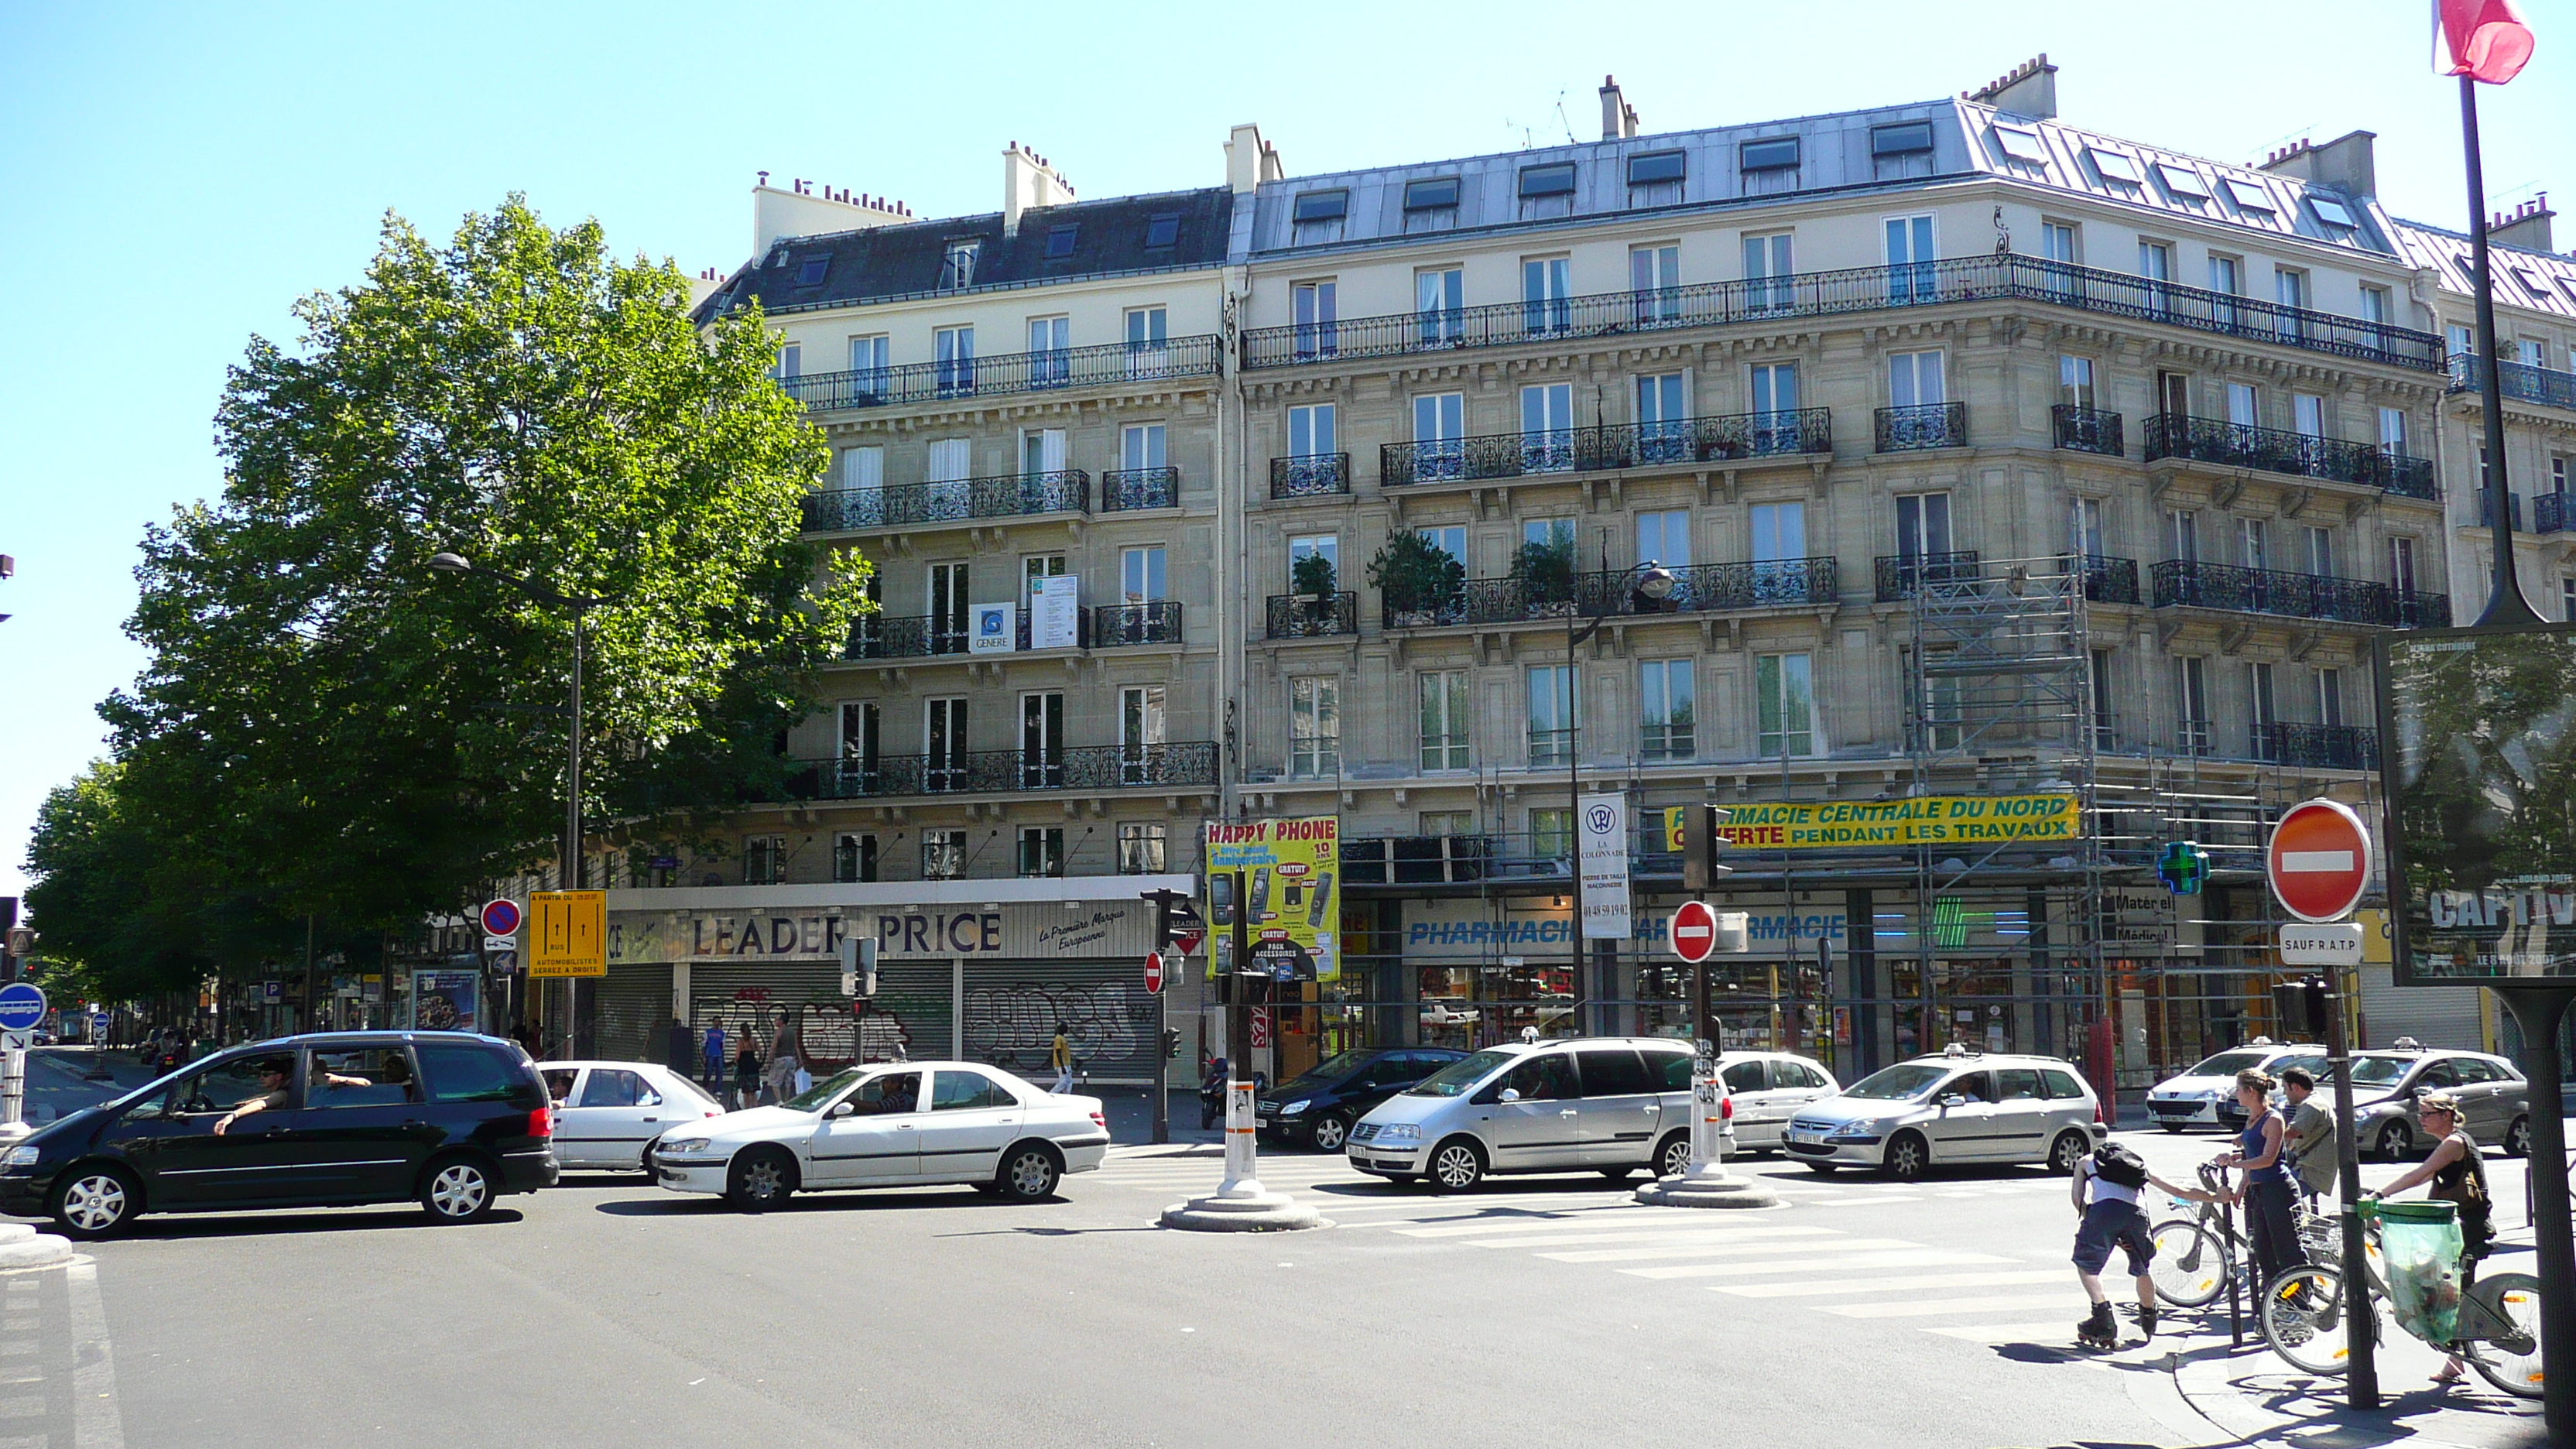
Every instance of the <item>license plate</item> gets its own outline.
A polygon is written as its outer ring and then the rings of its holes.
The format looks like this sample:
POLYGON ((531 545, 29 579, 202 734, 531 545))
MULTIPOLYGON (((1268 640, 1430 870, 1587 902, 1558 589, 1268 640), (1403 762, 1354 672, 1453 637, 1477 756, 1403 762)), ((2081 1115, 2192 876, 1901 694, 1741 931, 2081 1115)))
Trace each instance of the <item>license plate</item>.
POLYGON ((1820 1129, 1793 1129, 1791 1134, 1792 1140, 1808 1143, 1814 1143, 1822 1141, 1825 1134, 1820 1129))

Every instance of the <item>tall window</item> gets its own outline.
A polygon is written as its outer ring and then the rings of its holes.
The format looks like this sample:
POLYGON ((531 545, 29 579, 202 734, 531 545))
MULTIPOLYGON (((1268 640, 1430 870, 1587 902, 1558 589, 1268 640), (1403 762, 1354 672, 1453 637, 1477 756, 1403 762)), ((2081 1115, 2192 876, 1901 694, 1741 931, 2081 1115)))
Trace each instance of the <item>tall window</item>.
POLYGON ((1466 528, 1462 525, 1422 527, 1416 532, 1437 549, 1459 563, 1462 570, 1466 567, 1466 528))
POLYGON ((2261 418, 2257 388, 2251 384, 2230 382, 2227 386, 2226 392, 2229 424, 2241 428, 2259 427, 2261 418))
MULTIPOLYGON (((2304 309, 2308 306, 2308 275, 2303 271, 2286 268, 2275 268, 2276 299, 2282 307, 2304 309)), ((2284 318, 2284 327, 2295 327, 2295 319, 2284 318)))
POLYGON ((2391 570, 2390 581, 2392 589, 2401 596, 2411 597, 2417 590, 2416 553, 2416 540, 2405 536, 2393 536, 2388 540, 2391 570))
POLYGON ((1291 706, 1289 771, 1292 778, 1308 779, 1333 776, 1339 773, 1340 718, 1338 708, 1338 678, 1331 676, 1301 676, 1290 679, 1291 706))
POLYGON ((2267 662, 2255 661, 2248 664, 2249 708, 2249 724, 2253 757, 2270 761, 2275 758, 2273 726, 2278 722, 2274 689, 2274 666, 2267 662))
POLYGON ((2266 520, 2254 518, 2238 518, 2237 525, 2238 563, 2243 567, 2255 570, 2268 570, 2270 561, 2268 554, 2268 528, 2266 520))
POLYGON ((2312 575, 2323 578, 2335 577, 2337 573, 2333 530, 2329 527, 2311 525, 2306 528, 2307 558, 2307 571, 2312 575))
POLYGON ((1167 688, 1163 683, 1122 687, 1120 694, 1120 742, 1121 783, 1135 785, 1154 783, 1159 764, 1158 754, 1167 741, 1167 688))
POLYGON ((1018 831, 1017 874, 1024 878, 1062 877, 1065 867, 1065 832, 1062 826, 1023 826, 1018 831))
POLYGON ((948 242, 944 250, 940 287, 944 290, 967 288, 973 285, 980 252, 980 239, 961 239, 948 242))
POLYGON ((883 334, 849 337, 849 363, 854 391, 864 395, 879 394, 883 392, 890 361, 889 337, 883 334))
POLYGON ((1792 233, 1779 233, 1765 236, 1744 236, 1742 242, 1747 308, 1756 311, 1789 309, 1795 305, 1792 233))
POLYGON ((1420 767, 1425 772, 1470 769, 1471 765, 1469 722, 1469 677, 1466 671, 1430 671, 1418 675, 1418 723, 1420 767))
POLYGON ((2061 355, 2060 361, 2060 402, 2068 406, 2089 411, 2096 408, 2096 398, 2093 360, 2087 357, 2061 355))
POLYGON ((969 565, 964 562, 945 562, 928 565, 929 629, 932 636, 932 652, 936 654, 963 653, 966 649, 966 621, 969 604, 969 565))
POLYGON ((1635 418, 1638 429, 1637 443, 1640 462, 1681 462, 1691 457, 1685 373, 1641 374, 1635 380, 1635 418))
POLYGON ((841 833, 834 836, 833 879, 840 883, 873 882, 879 880, 879 840, 874 833, 841 833))
POLYGON ((1416 271, 1417 324, 1421 345, 1452 345, 1463 339, 1463 269, 1453 266, 1416 271))
POLYGON ((936 697, 925 700, 926 740, 925 780, 928 788, 937 792, 964 788, 967 779, 968 731, 968 700, 964 697, 936 697))
POLYGON ((1947 492, 1899 495, 1896 499, 1897 551, 1901 561, 1910 567, 1952 551, 1950 496, 1947 492))
POLYGON ((1454 480, 1464 476, 1463 393, 1418 394, 1413 400, 1414 475, 1417 481, 1454 480))
POLYGON ((2306 394, 2293 394, 2293 412, 2294 430, 2305 438, 2319 441, 2326 436, 2325 415, 2325 401, 2322 396, 2306 394))
POLYGON ((1125 425, 1121 431, 1121 469, 1130 471, 1153 470, 1166 468, 1166 425, 1161 423, 1125 425))
POLYGON ((1642 325, 1677 320, 1681 314, 1681 303, 1677 244, 1656 244, 1632 247, 1629 252, 1631 281, 1636 320, 1642 325))
POLYGON ((1647 760, 1687 760, 1695 756, 1695 700, 1693 662, 1685 658, 1643 661, 1640 665, 1640 687, 1641 757, 1647 760))
POLYGON ((1883 224, 1888 275, 1889 300, 1894 303, 1929 302, 1937 299, 1938 291, 1934 265, 1934 218, 1928 215, 1887 218, 1883 224))
POLYGON ((2076 553, 2088 561, 2104 558, 2107 551, 2102 500, 2090 498, 2076 498, 2071 501, 2071 542, 2076 553))
POLYGON ((1637 516, 1637 562, 1655 562, 1678 572, 1691 564, 1690 513, 1686 510, 1658 510, 1641 512, 1637 516))
POLYGON ((953 395, 972 391, 975 385, 974 366, 975 349, 973 326, 936 327, 934 334, 937 386, 942 395, 953 395))
POLYGON ((1067 430, 1054 428, 1024 429, 1021 434, 1021 473, 1024 478, 1036 478, 1063 473, 1068 466, 1067 430))
POLYGON ((2184 754, 2206 755, 2210 751, 2211 729, 2206 683, 2206 660, 2199 656, 2183 656, 2175 660, 2177 689, 2178 746, 2184 754))
POLYGON ((1798 653, 1757 655, 1756 664, 1757 717, 1758 729, 1757 752, 1764 757, 1804 757, 1814 753, 1811 654, 1798 653))
POLYGON ((841 793, 851 798, 876 793, 880 766, 881 708, 876 701, 854 701, 841 704, 839 713, 841 793))
POLYGON ((1143 377, 1160 376, 1167 368, 1167 309, 1160 306, 1127 309, 1124 315, 1127 372, 1132 376, 1143 377))
POLYGON ((2364 283, 2359 288, 2359 318, 2367 324, 2384 325, 2390 321, 2390 294, 2387 288, 2364 283))
POLYGON ((2190 414, 2190 380, 2187 374, 2160 370, 2157 375, 2157 395, 2159 411, 2178 417, 2190 414))
POLYGON ((1302 360, 1335 356, 1337 352, 1337 282, 1332 279, 1296 283, 1292 287, 1292 312, 1295 329, 1296 356, 1302 360))
POLYGON ((2040 236, 2042 255, 2046 260, 2071 265, 2076 264, 2081 260, 2077 253, 2078 232, 2074 224, 2043 220, 2040 236))
POLYGON ((1798 411, 1800 394, 1798 369, 1795 361, 1752 365, 1750 369, 1750 396, 1753 414, 1753 449, 1759 453, 1795 452, 1806 446, 1808 441, 1802 436, 1798 411))
POLYGON ((2329 728, 2340 729, 2344 724, 2342 675, 2339 668, 2320 668, 2316 673, 2318 721, 2329 728))
POLYGON ((2471 355, 2475 353, 2475 332, 2470 325, 2459 323, 2453 323, 2446 326, 2447 351, 2450 356, 2471 355))
POLYGON ((1326 404, 1293 406, 1288 409, 1289 454, 1302 457, 1340 452, 1337 436, 1336 405, 1326 404))
POLYGON ((1520 389, 1522 467, 1524 472, 1570 471, 1575 465, 1571 383, 1567 383, 1525 385, 1520 389))
POLYGON ((2171 282, 2174 276, 2172 248, 2169 244, 2142 240, 2138 249, 2138 273, 2147 283, 2142 289, 2144 303, 2152 311, 2163 311, 2169 304, 2171 293, 2166 284, 2171 282))
POLYGON ((784 883, 786 867, 786 841, 784 835, 758 835, 746 837, 743 843, 743 883, 747 885, 770 885, 784 883))
POLYGON ((882 446, 871 445, 844 449, 841 455, 841 487, 867 496, 852 503, 849 514, 863 522, 882 523, 882 491, 884 480, 884 450, 882 446))
POLYGON ((2196 513, 2188 510, 2170 510, 2167 515, 2168 555, 2171 559, 2189 564, 2196 564, 2200 558, 2196 513))
POLYGON ((1133 605, 1159 601, 1165 597, 1165 548, 1160 545, 1126 548, 1122 552, 1121 585, 1123 603, 1133 605))
POLYGON ((2576 623, 2576 576, 2562 576, 2561 581, 2562 609, 2562 621, 2576 623))
POLYGON ((2095 734, 2095 749, 2108 752, 2117 746, 2115 719, 2112 703, 2114 695, 2112 680, 2113 650, 2094 650, 2092 654, 2091 689, 2091 704, 2095 734))
POLYGON ((1562 807, 1532 809, 1529 813, 1531 855, 1536 858, 1570 857, 1573 851, 1572 830, 1572 810, 1562 807))
POLYGON ((1750 511, 1753 573, 1752 586, 1755 600, 1765 602, 1808 602, 1808 551, 1803 500, 1753 505, 1750 511))
POLYGON ((1459 810, 1418 811, 1417 832, 1421 835, 1435 838, 1474 835, 1478 831, 1476 812, 1459 810))
POLYGON ((1562 332, 1570 326, 1570 259, 1565 257, 1525 258, 1522 264, 1524 303, 1524 329, 1533 333, 1562 332))
POLYGON ((1062 316, 1029 318, 1029 364, 1031 385, 1037 387, 1062 385, 1069 377, 1069 318, 1062 316))
POLYGON ((921 831, 922 879, 939 880, 961 878, 964 872, 966 855, 964 830, 931 828, 921 831))
POLYGON ((1565 666, 1534 666, 1527 669, 1529 762, 1532 766, 1561 765, 1571 762, 1576 745, 1576 706, 1573 691, 1573 671, 1565 666))
POLYGON ((1064 694, 1060 691, 1025 692, 1021 697, 1021 783, 1023 788, 1060 788, 1064 783, 1064 694))
POLYGON ((1122 822, 1118 826, 1118 868, 1121 874, 1161 874, 1167 869, 1167 827, 1161 823, 1122 822))
POLYGON ((1035 593, 1041 580, 1064 576, 1069 572, 1068 555, 1062 552, 1048 552, 1023 556, 1024 583, 1031 594, 1035 593))
POLYGON ((801 376, 801 345, 796 343, 785 343, 780 346, 773 375, 781 381, 790 380, 801 376))
POLYGON ((1936 405, 1947 401, 1942 351, 1933 351, 1890 354, 1889 359, 1890 405, 1897 408, 1936 405))
POLYGON ((1289 583, 1291 592, 1300 592, 1300 565, 1310 557, 1322 560, 1321 566, 1308 565, 1304 571, 1311 575, 1318 567, 1338 586, 1338 542, 1336 534, 1293 536, 1289 540, 1289 583))

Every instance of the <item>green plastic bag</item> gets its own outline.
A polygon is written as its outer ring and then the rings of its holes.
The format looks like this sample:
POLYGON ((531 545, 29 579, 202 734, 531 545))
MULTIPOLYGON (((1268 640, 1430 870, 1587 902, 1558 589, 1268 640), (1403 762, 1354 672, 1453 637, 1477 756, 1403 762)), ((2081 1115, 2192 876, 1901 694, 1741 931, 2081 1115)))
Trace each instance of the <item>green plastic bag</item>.
POLYGON ((2381 1241, 2392 1314, 2404 1330, 2423 1341, 2440 1347, 2455 1338, 2461 1291, 2459 1263, 2464 1243, 2454 1204, 2444 1201, 2380 1203, 2377 1210, 2383 1224, 2381 1241))

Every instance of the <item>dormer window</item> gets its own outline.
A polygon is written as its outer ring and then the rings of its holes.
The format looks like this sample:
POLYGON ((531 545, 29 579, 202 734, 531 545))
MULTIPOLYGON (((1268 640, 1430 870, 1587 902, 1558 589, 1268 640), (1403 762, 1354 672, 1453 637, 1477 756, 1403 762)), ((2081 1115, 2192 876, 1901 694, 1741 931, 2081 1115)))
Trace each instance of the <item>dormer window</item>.
POLYGON ((1576 180, 1574 163, 1554 163, 1524 167, 1518 172, 1518 196, 1527 199, 1571 194, 1575 190, 1576 180))
POLYGON ((1932 125, 1928 120, 1875 126, 1871 131, 1871 154, 1875 157, 1901 156, 1931 151, 1934 145, 1932 125))
POLYGON ((1678 149, 1630 156, 1627 167, 1628 185, 1635 186, 1683 182, 1686 174, 1686 154, 1678 149))
POLYGON ((1457 176, 1413 180, 1406 183, 1404 195, 1404 209, 1409 212, 1457 208, 1460 198, 1460 182, 1457 176))
POLYGON ((2338 201, 2322 197, 2312 196, 2307 199, 2320 223, 2328 227, 2349 231, 2357 229, 2356 220, 2348 208, 2338 201))
POLYGON ((2170 163, 2158 163, 2156 169, 2168 192, 2176 199, 2195 202, 2210 200, 2211 193, 2206 183, 2197 171, 2189 167, 2170 163))
POLYGON ((2230 197, 2241 210, 2271 214, 2276 208, 2269 190, 2259 183, 2236 178, 2225 178, 2224 183, 2230 197))
POLYGON ((2046 164, 2050 159, 2048 150, 2035 130, 1997 124, 1993 129, 1997 142, 2007 157, 2017 162, 2032 164, 2046 164))
POLYGON ((1154 214, 1149 218, 1144 245, 1149 249, 1169 248, 1175 246, 1181 217, 1176 213, 1154 214))
POLYGON ((1346 217, 1349 193, 1345 187, 1328 190, 1301 193, 1295 197, 1292 209, 1293 222, 1299 224, 1337 220, 1346 217))
POLYGON ((1739 151, 1739 169, 1747 173, 1796 169, 1800 163, 1799 141, 1796 136, 1743 142, 1739 151))
POLYGON ((828 253, 805 257, 799 264, 794 284, 800 288, 818 286, 825 280, 831 260, 828 253))
POLYGON ((939 286, 943 291, 972 287, 981 244, 980 238, 954 239, 946 243, 939 286))
POLYGON ((1064 224, 1050 227, 1047 234, 1044 255, 1047 260, 1061 260, 1072 256, 1078 240, 1079 224, 1064 224))
POLYGON ((2141 186, 2144 180, 2136 159, 2126 153, 2101 147, 2087 147, 2087 153, 2098 175, 2106 182, 2133 187, 2141 186))

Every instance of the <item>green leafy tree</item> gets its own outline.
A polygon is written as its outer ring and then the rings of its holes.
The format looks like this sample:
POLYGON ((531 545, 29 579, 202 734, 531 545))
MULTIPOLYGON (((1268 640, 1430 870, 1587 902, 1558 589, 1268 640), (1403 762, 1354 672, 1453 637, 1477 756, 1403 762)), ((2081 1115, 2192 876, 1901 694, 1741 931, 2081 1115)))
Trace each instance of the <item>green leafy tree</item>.
POLYGON ((1386 609, 1402 613, 1433 612, 1451 607, 1464 591, 1464 566, 1417 530, 1401 528, 1392 531, 1366 568, 1370 583, 1381 591, 1386 609))
POLYGON ((181 848, 191 859, 242 863, 281 917, 316 912, 344 927, 400 928, 469 902, 489 880, 549 860, 561 828, 570 618, 495 580, 431 574, 426 561, 442 549, 559 592, 614 598, 591 616, 584 698, 586 818, 724 807, 781 784, 780 734, 809 709, 803 674, 838 651, 863 603, 865 561, 802 541, 800 503, 830 459, 823 437, 769 377, 775 346, 756 311, 695 326, 685 281, 672 266, 615 262, 594 222, 554 231, 514 196, 491 215, 470 215, 442 247, 391 215, 363 284, 297 304, 305 335, 293 351, 257 338, 229 376, 216 427, 230 470, 223 494, 147 532, 132 634, 153 652, 144 677, 104 705, 134 795, 163 803, 199 790, 181 848))

